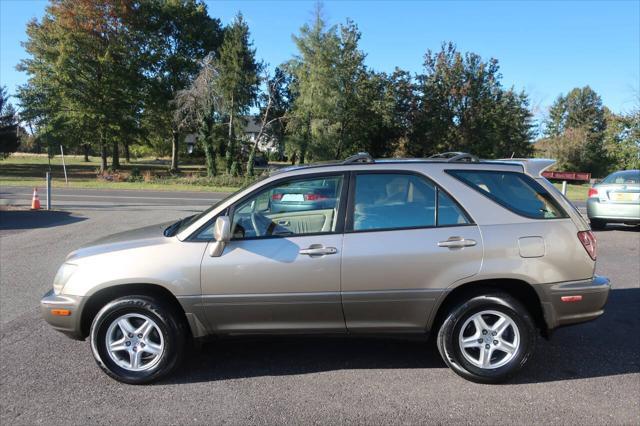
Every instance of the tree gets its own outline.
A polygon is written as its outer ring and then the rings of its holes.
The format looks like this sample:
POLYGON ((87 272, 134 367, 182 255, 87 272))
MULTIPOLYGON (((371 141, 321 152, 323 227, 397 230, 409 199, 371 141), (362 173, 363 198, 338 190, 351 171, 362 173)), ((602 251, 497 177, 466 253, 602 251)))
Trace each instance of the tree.
POLYGON ((291 110, 292 104, 295 98, 291 89, 293 77, 286 69, 286 67, 282 66, 274 69, 273 77, 265 74, 266 88, 267 90, 260 94, 259 98, 260 110, 260 115, 266 119, 263 135, 264 137, 276 142, 277 146, 279 159, 283 160, 285 152, 285 138, 287 131, 287 116, 291 110))
POLYGON ((299 35, 292 37, 299 52, 286 66, 289 72, 294 76, 292 87, 295 96, 288 122, 289 142, 289 155, 293 159, 303 164, 309 155, 319 159, 331 158, 331 150, 326 149, 326 144, 335 141, 335 126, 330 122, 335 111, 336 93, 334 68, 336 60, 335 56, 339 43, 335 27, 327 28, 322 15, 321 5, 317 4, 312 25, 305 24, 301 27, 299 35))
POLYGON ((20 143, 20 128, 17 114, 13 106, 9 101, 9 97, 4 86, 0 88, 0 159, 5 157, 16 151, 20 143))
POLYGON ((208 178, 217 175, 216 162, 216 124, 220 121, 221 111, 223 107, 223 100, 220 94, 220 75, 213 53, 210 53, 202 62, 200 71, 189 88, 179 91, 174 102, 176 107, 174 120, 177 128, 198 132, 198 140, 202 144, 205 154, 208 178))
POLYGON ((147 39, 141 46, 145 56, 145 75, 149 84, 142 118, 151 133, 150 137, 158 140, 171 138, 171 171, 179 171, 179 145, 181 130, 173 119, 172 103, 179 91, 187 88, 199 70, 201 60, 209 53, 218 51, 223 35, 220 20, 208 16, 206 4, 198 0, 149 0, 142 2, 136 23, 147 39))
POLYGON ((549 109, 549 118, 546 123, 546 136, 560 136, 566 129, 573 128, 584 128, 585 131, 595 136, 600 136, 606 126, 604 114, 604 110, 600 96, 592 89, 588 86, 581 88, 574 88, 566 96, 560 95, 549 109))
POLYGON ((388 155, 393 155, 401 157, 405 157, 409 156, 409 144, 412 138, 413 129, 416 115, 418 108, 418 97, 416 93, 416 85, 410 73, 401 69, 396 67, 393 73, 388 77, 391 90, 389 94, 393 100, 393 116, 392 121, 395 125, 397 129, 396 140, 392 147, 393 151, 388 155))
POLYGON ((266 87, 266 91, 260 95, 261 106, 260 123, 260 129, 250 150, 247 162, 247 176, 254 176, 254 170, 255 156, 259 143, 265 138, 275 139, 282 136, 285 126, 284 121, 289 100, 286 86, 287 76, 280 68, 276 68, 273 78, 266 71, 263 78, 266 87))
POLYGON ((587 133, 584 128, 567 128, 561 135, 550 138, 544 138, 536 142, 535 147, 537 154, 543 157, 555 159, 557 162, 554 167, 560 170, 577 171, 581 171, 585 170, 584 166, 588 161, 587 155, 588 151, 588 142, 587 133))
POLYGON ((315 9, 315 15, 312 25, 305 24, 300 30, 300 34, 293 37, 299 52, 287 66, 294 77, 292 87, 295 97, 288 119, 288 130, 291 136, 292 148, 301 163, 310 158, 315 160, 334 159, 341 158, 359 149, 365 149, 369 145, 364 139, 367 129, 375 124, 371 115, 374 101, 379 93, 374 88, 381 89, 371 80, 375 74, 369 71, 364 64, 365 54, 359 50, 358 45, 361 35, 357 27, 350 19, 345 24, 328 28, 323 20, 321 6, 315 9))
POLYGON ((525 156, 531 152, 532 125, 527 96, 523 93, 515 93, 513 89, 505 90, 500 83, 501 77, 497 60, 492 58, 487 63, 476 53, 459 53, 453 43, 444 43, 439 52, 426 51, 424 65, 424 73, 417 76, 418 103, 413 132, 409 150, 413 155, 424 156, 447 151, 463 151, 486 157, 525 156))
POLYGON ((607 167, 606 161, 602 161, 606 156, 603 145, 604 135, 606 127, 605 112, 600 96, 588 86, 581 88, 574 88, 566 96, 560 95, 549 110, 549 118, 546 122, 545 134, 548 139, 547 143, 551 144, 555 141, 562 143, 569 141, 576 141, 576 135, 581 134, 586 140, 578 142, 574 148, 585 150, 576 157, 582 159, 577 163, 570 161, 566 158, 558 158, 560 164, 571 164, 577 170, 589 171, 597 175, 605 172, 607 167))
POLYGON ((228 126, 226 156, 226 163, 227 173, 235 175, 240 173, 238 159, 238 150, 235 134, 244 125, 239 118, 247 113, 250 107, 255 104, 259 86, 259 74, 262 65, 256 61, 255 52, 249 39, 249 28, 240 12, 231 25, 225 29, 224 39, 220 48, 219 62, 220 88, 225 107, 225 111, 228 118, 228 126))
POLYGON ((614 114, 605 107, 605 116, 606 128, 603 138, 603 147, 609 161, 609 167, 606 172, 629 169, 640 169, 640 108, 628 114, 614 114))
POLYGON ((130 21, 138 11, 138 4, 120 0, 97 2, 90 0, 53 0, 41 22, 33 21, 28 24, 27 33, 29 38, 24 47, 31 57, 20 62, 19 69, 29 74, 29 82, 19 90, 19 96, 27 119, 34 119, 44 132, 64 140, 69 144, 86 138, 91 139, 92 133, 97 134, 102 159, 101 166, 102 171, 107 168, 108 144, 112 146, 113 167, 119 167, 118 138, 127 129, 131 128, 130 121, 140 107, 138 95, 143 79, 141 75, 139 58, 136 47, 140 40, 137 33, 130 31, 130 21))

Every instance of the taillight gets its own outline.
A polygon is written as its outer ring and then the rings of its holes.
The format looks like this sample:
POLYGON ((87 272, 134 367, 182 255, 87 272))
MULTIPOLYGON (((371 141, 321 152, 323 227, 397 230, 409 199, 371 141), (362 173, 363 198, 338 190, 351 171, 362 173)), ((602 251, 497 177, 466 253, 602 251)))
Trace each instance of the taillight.
POLYGON ((305 201, 315 201, 327 199, 327 197, 321 194, 315 194, 311 193, 309 194, 304 194, 304 197, 305 201))
POLYGON ((598 190, 595 188, 590 188, 588 192, 588 196, 589 198, 594 197, 598 197, 598 190))
POLYGON ((594 235, 591 231, 580 231, 577 235, 580 241, 587 252, 591 258, 595 261, 597 256, 597 244, 596 239, 594 235))
POLYGON ((272 200, 277 201, 281 200, 283 198, 283 194, 281 193, 276 193, 271 196, 272 200))

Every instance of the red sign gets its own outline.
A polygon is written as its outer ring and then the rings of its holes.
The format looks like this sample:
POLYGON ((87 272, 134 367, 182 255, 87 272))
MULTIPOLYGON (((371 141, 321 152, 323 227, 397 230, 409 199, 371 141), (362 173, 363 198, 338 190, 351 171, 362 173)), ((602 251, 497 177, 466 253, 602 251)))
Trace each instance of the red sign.
POLYGON ((570 172, 550 171, 546 171, 542 173, 545 178, 550 179, 572 181, 583 181, 587 182, 590 181, 591 175, 590 173, 580 172, 570 172))

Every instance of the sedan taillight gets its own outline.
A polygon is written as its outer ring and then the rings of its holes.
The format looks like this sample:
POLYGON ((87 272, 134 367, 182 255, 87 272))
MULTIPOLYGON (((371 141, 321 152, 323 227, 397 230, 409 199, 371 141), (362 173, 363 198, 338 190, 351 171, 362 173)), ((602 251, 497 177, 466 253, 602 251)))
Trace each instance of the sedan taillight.
POLYGON ((321 194, 310 193, 308 194, 304 194, 304 197, 305 201, 316 201, 323 200, 327 199, 327 197, 321 194))
POLYGON ((590 198, 594 197, 598 197, 598 190, 595 188, 590 188, 588 192, 588 197, 590 198))
POLYGON ((597 244, 595 236, 591 231, 580 231, 577 235, 580 241, 587 252, 591 258, 595 261, 597 256, 597 244))

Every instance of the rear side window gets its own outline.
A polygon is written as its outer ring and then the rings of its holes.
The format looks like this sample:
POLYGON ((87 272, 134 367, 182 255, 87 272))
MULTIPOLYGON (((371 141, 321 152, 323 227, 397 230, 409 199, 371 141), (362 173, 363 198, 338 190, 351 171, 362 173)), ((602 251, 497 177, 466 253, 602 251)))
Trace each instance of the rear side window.
POLYGON ((463 225, 470 223, 463 210, 449 196, 428 180, 419 176, 411 174, 389 173, 365 173, 356 175, 352 222, 354 231, 366 231, 415 228, 441 226, 463 225))
POLYGON ((449 174, 511 211, 515 213, 530 218, 541 219, 567 218, 567 214, 545 189, 531 178, 521 173, 501 171, 471 170, 447 170, 449 174))

